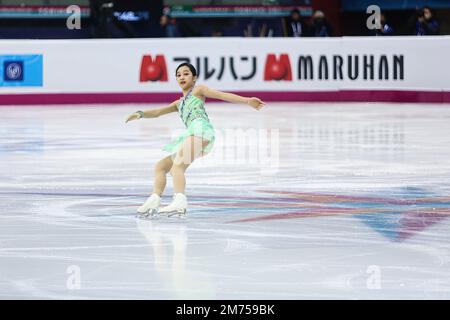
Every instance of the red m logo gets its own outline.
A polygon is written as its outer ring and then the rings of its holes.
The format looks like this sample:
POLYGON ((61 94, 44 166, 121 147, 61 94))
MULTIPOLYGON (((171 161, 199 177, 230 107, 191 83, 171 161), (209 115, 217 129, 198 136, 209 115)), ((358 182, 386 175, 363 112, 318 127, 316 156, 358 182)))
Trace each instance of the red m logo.
POLYGON ((166 64, 165 59, 163 55, 157 55, 154 60, 150 55, 145 55, 142 59, 140 70, 140 82, 155 81, 168 81, 166 64))
POLYGON ((292 77, 291 66, 288 54, 281 54, 278 60, 274 54, 268 54, 266 60, 264 72, 264 81, 279 80, 292 81, 292 77))

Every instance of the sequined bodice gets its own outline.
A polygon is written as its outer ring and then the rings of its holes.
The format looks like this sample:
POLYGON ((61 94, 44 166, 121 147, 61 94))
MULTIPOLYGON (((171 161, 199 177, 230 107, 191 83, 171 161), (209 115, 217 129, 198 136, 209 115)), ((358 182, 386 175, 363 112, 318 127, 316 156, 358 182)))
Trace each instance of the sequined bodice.
POLYGON ((208 116, 204 107, 205 103, 203 100, 197 97, 192 94, 192 89, 188 93, 177 106, 178 108, 179 114, 184 124, 188 127, 193 120, 201 118, 209 122, 208 116))

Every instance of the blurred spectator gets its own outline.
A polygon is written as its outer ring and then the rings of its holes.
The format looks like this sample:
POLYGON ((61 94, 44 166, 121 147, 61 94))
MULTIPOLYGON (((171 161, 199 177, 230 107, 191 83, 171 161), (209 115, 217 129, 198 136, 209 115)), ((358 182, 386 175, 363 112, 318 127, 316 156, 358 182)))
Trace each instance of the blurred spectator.
POLYGON ((294 9, 293 11, 292 9, 286 28, 287 36, 290 37, 301 37, 308 36, 309 34, 309 28, 308 26, 302 18, 301 15, 300 11, 298 9, 294 9))
POLYGON ((252 18, 250 22, 247 25, 244 31, 244 37, 271 37, 282 36, 282 30, 277 30, 276 26, 280 27, 279 24, 279 19, 268 19, 252 18))
POLYGON ((372 30, 372 35, 379 36, 390 36, 394 35, 394 29, 386 22, 386 18, 384 14, 385 13, 382 13, 380 18, 381 28, 379 29, 372 30))
POLYGON ((331 37, 333 34, 332 28, 328 22, 326 20, 325 16, 323 12, 319 10, 316 10, 313 15, 312 17, 313 21, 312 30, 312 36, 317 37, 331 37))
POLYGON ((92 31, 92 36, 95 38, 106 38, 110 37, 110 33, 108 29, 108 24, 110 24, 113 18, 112 13, 113 3, 105 0, 89 0, 90 8, 90 19, 92 31))
POLYGON ((177 26, 175 18, 172 18, 168 15, 162 15, 160 18, 160 26, 162 27, 163 31, 163 36, 168 37, 179 37, 180 35, 177 26))
POLYGON ((179 34, 182 37, 201 37, 202 35, 201 29, 203 28, 203 23, 201 20, 197 19, 179 19, 177 24, 178 28, 179 34))
POLYGON ((419 12, 416 23, 416 35, 419 36, 434 35, 438 35, 439 33, 439 23, 433 17, 433 15, 430 8, 428 7, 423 7, 423 9, 419 12))

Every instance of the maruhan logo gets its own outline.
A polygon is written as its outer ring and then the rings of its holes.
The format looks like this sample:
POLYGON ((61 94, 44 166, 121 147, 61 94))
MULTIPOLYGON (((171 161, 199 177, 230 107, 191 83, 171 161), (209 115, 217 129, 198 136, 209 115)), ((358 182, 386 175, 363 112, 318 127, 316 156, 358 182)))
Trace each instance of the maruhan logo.
POLYGON ((270 81, 274 80, 278 81, 282 80, 287 81, 292 81, 292 76, 291 65, 290 60, 288 54, 283 53, 277 58, 275 54, 268 54, 266 59, 264 71, 264 81, 270 81))
POLYGON ((333 55, 329 56, 321 55, 317 57, 310 55, 300 55, 297 59, 297 78, 304 81, 313 80, 350 80, 354 81, 358 80, 381 81, 397 80, 400 81, 405 79, 405 60, 404 55, 360 55, 350 54, 348 55, 333 55))
POLYGON ((140 82, 144 82, 153 81, 151 82, 160 81, 164 81, 164 82, 168 81, 166 62, 164 55, 158 55, 154 58, 150 55, 144 55, 141 62, 140 73, 140 82))
POLYGON ((405 79, 405 55, 384 54, 374 55, 375 54, 321 55, 311 55, 305 54, 296 56, 283 53, 277 57, 275 54, 268 54, 266 58, 264 70, 264 81, 292 81, 295 76, 296 80, 307 81, 313 81, 318 80, 327 81, 344 81, 348 80, 353 81, 361 80, 370 81, 401 81, 405 79))

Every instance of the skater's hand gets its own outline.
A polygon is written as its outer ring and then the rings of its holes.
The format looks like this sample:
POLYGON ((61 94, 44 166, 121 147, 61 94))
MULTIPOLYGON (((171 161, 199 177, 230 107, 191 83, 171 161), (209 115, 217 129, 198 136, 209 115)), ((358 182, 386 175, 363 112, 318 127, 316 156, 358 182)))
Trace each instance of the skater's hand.
POLYGON ((256 109, 257 110, 261 109, 265 104, 265 103, 258 98, 256 97, 250 97, 252 98, 248 98, 247 103, 248 104, 252 107, 256 109))
POLYGON ((141 118, 141 114, 137 112, 134 113, 128 116, 127 121, 126 119, 126 123, 130 121, 136 120, 141 118))

